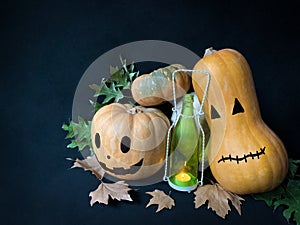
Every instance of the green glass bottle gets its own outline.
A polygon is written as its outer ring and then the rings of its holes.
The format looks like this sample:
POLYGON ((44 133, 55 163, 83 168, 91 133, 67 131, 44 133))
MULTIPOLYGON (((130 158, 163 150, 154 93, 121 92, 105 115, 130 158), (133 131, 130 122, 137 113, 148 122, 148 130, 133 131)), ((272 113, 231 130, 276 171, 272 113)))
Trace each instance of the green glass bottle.
POLYGON ((183 102, 181 114, 177 123, 174 128, 172 132, 172 136, 170 150, 170 156, 169 173, 168 182, 171 187, 176 190, 189 192, 193 190, 197 187, 198 183, 198 164, 200 136, 197 128, 196 123, 194 116, 194 111, 193 104, 194 98, 192 94, 185 94, 183 98, 183 102))

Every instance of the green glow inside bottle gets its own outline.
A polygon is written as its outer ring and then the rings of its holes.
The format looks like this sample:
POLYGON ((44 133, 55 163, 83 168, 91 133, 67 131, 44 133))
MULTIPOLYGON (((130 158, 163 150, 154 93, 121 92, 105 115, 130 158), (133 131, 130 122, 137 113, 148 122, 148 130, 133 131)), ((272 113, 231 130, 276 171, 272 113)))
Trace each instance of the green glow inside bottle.
POLYGON ((194 112, 193 103, 194 99, 192 94, 186 94, 183 98, 183 102, 181 114, 182 114, 179 119, 172 132, 172 136, 170 150, 169 178, 168 179, 169 185, 174 189, 180 191, 185 191, 189 192, 193 190, 197 187, 198 183, 198 172, 199 138, 200 138, 196 123, 194 116, 194 112))

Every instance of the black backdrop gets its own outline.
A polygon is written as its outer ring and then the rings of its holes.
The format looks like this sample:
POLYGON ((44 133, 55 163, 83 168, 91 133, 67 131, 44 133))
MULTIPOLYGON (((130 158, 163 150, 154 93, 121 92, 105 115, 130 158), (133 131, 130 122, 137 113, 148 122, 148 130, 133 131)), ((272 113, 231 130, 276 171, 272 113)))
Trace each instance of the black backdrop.
POLYGON ((98 181, 91 175, 79 169, 69 170, 71 163, 64 158, 81 156, 74 150, 66 149, 65 133, 60 128, 62 123, 71 118, 72 103, 74 92, 83 73, 95 59, 110 49, 129 42, 141 40, 162 40, 176 43, 189 49, 201 56, 206 48, 212 46, 216 49, 229 47, 239 50, 247 59, 252 69, 263 119, 277 133, 284 143, 291 158, 300 158, 298 142, 299 134, 299 87, 300 59, 298 54, 300 33, 299 14, 296 5, 288 1, 265 3, 257 3, 241 1, 151 1, 72 1, 1 1, 1 40, 0 44, 1 86, 1 148, 2 156, 0 165, 1 171, 1 221, 5 224, 62 224, 66 225, 79 224, 193 224, 288 224, 281 214, 282 208, 274 212, 263 203, 246 196, 242 208, 242 216, 238 215, 234 209, 225 220, 220 219, 212 212, 204 207, 194 210, 193 194, 171 192, 177 204, 174 209, 155 214, 155 207, 144 209, 150 197, 144 193, 158 188, 169 191, 164 184, 142 187, 133 195, 134 203, 122 202, 114 202, 108 206, 101 205, 89 206, 89 192, 97 187, 98 181))

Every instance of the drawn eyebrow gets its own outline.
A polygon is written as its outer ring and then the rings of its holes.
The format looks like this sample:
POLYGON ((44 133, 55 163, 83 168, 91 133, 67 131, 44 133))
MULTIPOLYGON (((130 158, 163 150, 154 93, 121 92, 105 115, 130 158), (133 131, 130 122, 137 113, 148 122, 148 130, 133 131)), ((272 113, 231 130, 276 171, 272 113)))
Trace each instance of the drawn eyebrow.
POLYGON ((266 147, 262 147, 264 148, 260 148, 260 151, 256 151, 256 153, 254 153, 250 152, 250 153, 246 155, 245 153, 242 157, 239 157, 237 154, 236 157, 232 157, 230 153, 229 156, 225 157, 222 154, 222 158, 218 160, 218 163, 223 162, 225 162, 229 160, 230 162, 232 161, 236 161, 238 165, 240 163, 238 162, 245 160, 246 164, 247 162, 247 158, 252 158, 253 160, 256 156, 258 160, 261 155, 265 155, 265 153, 266 147))

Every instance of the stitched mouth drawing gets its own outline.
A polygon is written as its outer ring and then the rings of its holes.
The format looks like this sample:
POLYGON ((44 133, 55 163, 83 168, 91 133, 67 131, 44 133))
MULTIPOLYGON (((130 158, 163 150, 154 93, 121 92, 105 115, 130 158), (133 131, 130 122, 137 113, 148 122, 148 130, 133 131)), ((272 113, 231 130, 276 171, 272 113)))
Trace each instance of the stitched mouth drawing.
POLYGON ((105 170, 117 175, 121 175, 134 174, 138 172, 138 171, 141 167, 143 163, 143 159, 144 161, 143 157, 139 162, 129 167, 131 168, 127 169, 126 169, 122 167, 115 167, 112 169, 108 168, 105 163, 101 162, 99 162, 102 168, 105 170))
POLYGON ((232 155, 230 153, 229 156, 225 157, 222 155, 222 158, 218 160, 218 163, 223 162, 224 162, 224 163, 228 161, 233 162, 231 161, 236 161, 236 162, 238 165, 240 161, 245 161, 246 164, 249 158, 253 160, 254 159, 256 158, 259 159, 261 155, 265 155, 265 153, 266 147, 262 147, 264 148, 260 148, 260 151, 256 151, 256 153, 254 153, 250 152, 249 154, 245 154, 241 157, 240 158, 237 154, 235 157, 230 156, 232 155))

